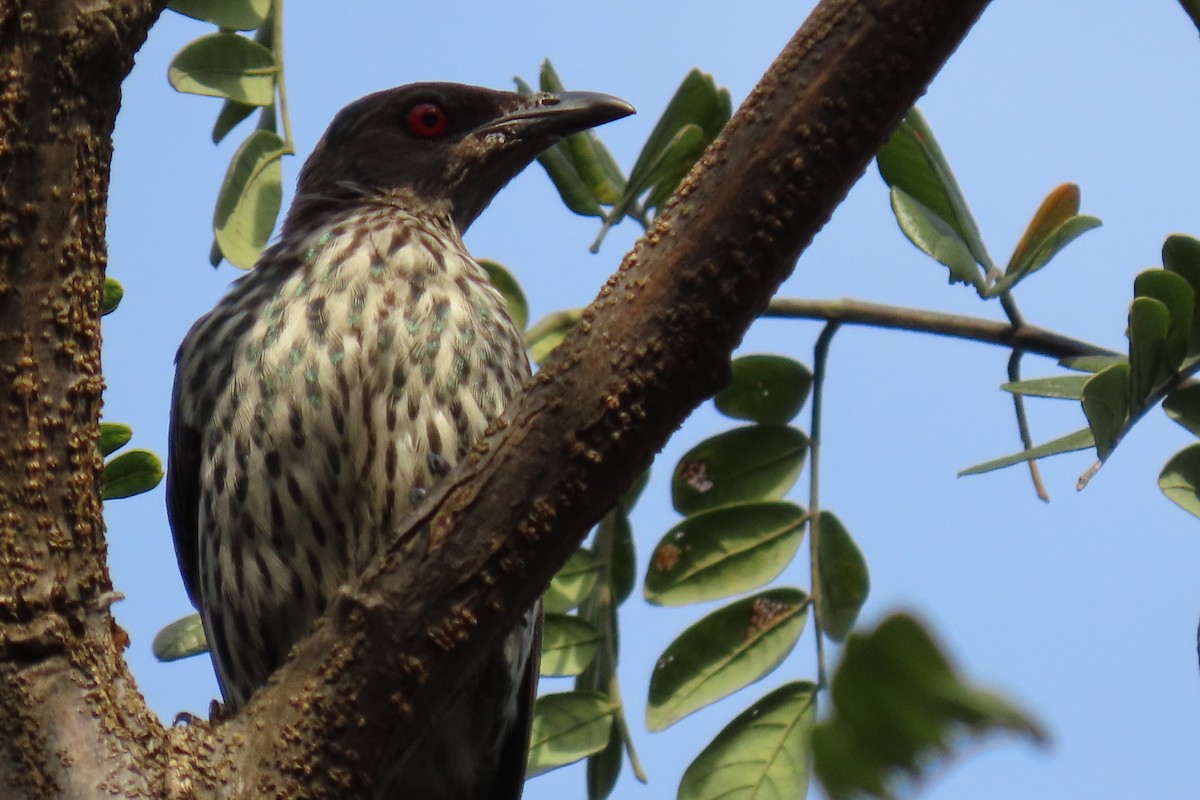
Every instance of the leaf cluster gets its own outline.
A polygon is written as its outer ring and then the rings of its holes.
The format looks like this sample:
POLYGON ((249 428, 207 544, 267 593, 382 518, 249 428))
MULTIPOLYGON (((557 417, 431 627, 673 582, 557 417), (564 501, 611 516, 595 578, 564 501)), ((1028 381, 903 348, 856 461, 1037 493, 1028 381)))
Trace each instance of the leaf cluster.
POLYGON ((218 32, 204 35, 188 43, 174 57, 168 69, 168 80, 177 91, 224 99, 212 131, 212 141, 219 144, 234 128, 257 111, 259 115, 257 125, 235 151, 219 191, 213 219, 214 242, 209 256, 214 267, 224 258, 244 270, 255 265, 274 228, 282 202, 282 156, 293 154, 279 46, 278 20, 272 0, 170 0, 169 9, 219 27, 218 32), (284 134, 279 135, 277 121, 282 117, 284 134), (241 34, 253 30, 253 39, 241 34))
MULTIPOLYGON (((653 129, 627 177, 594 131, 576 134, 542 154, 538 159, 556 187, 565 205, 579 215, 600 217, 603 225, 591 250, 596 253, 607 231, 629 216, 645 226, 651 213, 660 210, 682 179, 727 123, 733 111, 729 91, 718 87, 711 75, 693 69, 680 85, 653 129)), ((542 91, 558 93, 565 89, 550 60, 546 60, 540 69, 539 86, 542 91)), ((515 81, 519 91, 529 94, 534 91, 529 84, 517 76, 515 81)))
MULTIPOLYGON (((104 468, 104 486, 101 498, 106 501, 130 497, 147 492, 157 486, 164 474, 160 459, 152 452, 144 449, 132 449, 112 458, 107 458, 123 448, 132 440, 133 432, 131 427, 123 423, 101 422, 99 445, 101 455, 107 459, 104 468)), ((106 277, 101 304, 101 313, 106 316, 116 310, 124 296, 124 290, 121 284, 111 277, 106 277)))

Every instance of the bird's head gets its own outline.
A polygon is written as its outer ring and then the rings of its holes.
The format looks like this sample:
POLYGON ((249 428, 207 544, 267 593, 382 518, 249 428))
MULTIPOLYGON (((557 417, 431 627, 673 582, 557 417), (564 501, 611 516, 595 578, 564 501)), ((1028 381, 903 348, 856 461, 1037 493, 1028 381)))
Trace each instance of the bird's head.
POLYGON ((543 93, 528 95, 450 83, 420 83, 394 88, 366 96, 340 110, 300 172, 293 214, 304 214, 304 206, 318 207, 375 197, 439 214, 448 214, 463 232, 504 185, 546 149, 568 135, 635 113, 632 105, 606 94, 583 92, 543 93))

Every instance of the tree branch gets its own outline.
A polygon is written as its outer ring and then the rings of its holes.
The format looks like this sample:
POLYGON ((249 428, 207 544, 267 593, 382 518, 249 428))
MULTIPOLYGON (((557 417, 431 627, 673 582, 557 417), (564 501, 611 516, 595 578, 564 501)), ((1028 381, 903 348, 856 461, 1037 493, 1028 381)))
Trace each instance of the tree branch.
POLYGON ((522 396, 437 491, 377 567, 333 600, 329 613, 242 713, 210 734, 197 731, 216 760, 211 774, 194 762, 195 778, 227 781, 226 796, 353 797, 369 794, 378 775, 405 752, 425 723, 512 622, 545 589, 554 573, 690 411, 727 380, 729 354, 815 234, 984 7, 987 0, 826 0, 817 8, 648 232, 582 316, 581 323, 541 369, 522 396))
POLYGON ((790 298, 773 298, 763 317, 812 319, 934 334, 977 341, 1037 354, 1061 360, 1081 356, 1116 356, 1120 353, 1046 329, 1023 323, 1018 328, 1009 323, 962 315, 884 305, 851 299, 829 300, 813 300, 790 298))

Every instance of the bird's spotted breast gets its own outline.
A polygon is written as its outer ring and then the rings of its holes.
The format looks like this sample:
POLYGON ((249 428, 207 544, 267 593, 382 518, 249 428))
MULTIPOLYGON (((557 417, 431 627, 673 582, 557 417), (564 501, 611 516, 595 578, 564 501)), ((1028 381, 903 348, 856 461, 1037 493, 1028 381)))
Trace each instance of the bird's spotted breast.
MULTIPOLYGON (((188 344, 223 340, 231 350, 232 381, 210 374, 193 395, 191 412, 221 421, 205 434, 200 494, 200 570, 207 627, 217 652, 227 640, 258 642, 258 648, 239 645, 238 654, 215 652, 223 688, 235 703, 244 702, 321 612, 330 593, 369 564, 402 516, 434 481, 465 454, 490 420, 501 412, 528 372, 520 335, 506 315, 502 299, 452 229, 410 219, 388 206, 339 217, 287 248, 277 246, 196 329, 188 344), (247 619, 259 621, 259 631, 233 630, 247 619)), ((203 347, 185 345, 180 358, 181 371, 205 356, 203 347)))

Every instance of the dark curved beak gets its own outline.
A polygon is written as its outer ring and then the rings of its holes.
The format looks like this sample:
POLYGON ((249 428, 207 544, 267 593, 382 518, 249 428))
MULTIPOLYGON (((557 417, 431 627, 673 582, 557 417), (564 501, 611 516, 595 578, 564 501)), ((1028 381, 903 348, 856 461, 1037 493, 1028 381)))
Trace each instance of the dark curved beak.
POLYGON ((488 123, 480 129, 478 133, 504 132, 523 138, 535 137, 543 140, 561 138, 634 114, 635 110, 631 104, 614 96, 593 92, 569 91, 556 94, 539 93, 523 97, 521 105, 507 114, 488 123))

